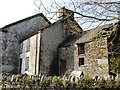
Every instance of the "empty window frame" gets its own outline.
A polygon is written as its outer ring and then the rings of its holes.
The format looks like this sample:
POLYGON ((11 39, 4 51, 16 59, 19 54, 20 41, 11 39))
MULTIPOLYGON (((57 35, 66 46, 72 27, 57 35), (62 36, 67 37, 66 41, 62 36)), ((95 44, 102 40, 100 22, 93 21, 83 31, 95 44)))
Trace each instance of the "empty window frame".
POLYGON ((29 68, 29 57, 26 57, 25 64, 25 70, 26 72, 29 68))
POLYGON ((78 45, 78 54, 84 54, 85 53, 85 49, 84 48, 85 44, 83 43, 79 44, 78 45))
POLYGON ((84 58, 79 58, 79 66, 84 65, 84 58))
POLYGON ((31 51, 30 50, 30 39, 31 38, 27 39, 26 51, 27 52, 31 51))
POLYGON ((60 59, 60 62, 66 62, 66 59, 60 59))

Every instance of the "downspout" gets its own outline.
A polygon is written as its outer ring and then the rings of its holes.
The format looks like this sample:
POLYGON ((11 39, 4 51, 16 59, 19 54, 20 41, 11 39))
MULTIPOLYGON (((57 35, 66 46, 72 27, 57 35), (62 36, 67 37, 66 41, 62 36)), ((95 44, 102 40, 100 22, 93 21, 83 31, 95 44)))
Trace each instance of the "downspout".
POLYGON ((41 61, 40 63, 41 59, 41 41, 42 43, 41 33, 43 32, 39 31, 40 35, 39 40, 40 38, 39 44, 40 42, 39 47, 39 54, 38 65, 39 63, 38 68, 38 74, 40 74, 40 67, 41 61))
POLYGON ((40 57, 41 53, 40 54, 41 46, 41 32, 38 31, 38 34, 36 36, 36 53, 35 66, 35 74, 38 75, 40 71, 40 59, 41 55, 40 57))
POLYGON ((38 33, 36 36, 36 51, 35 64, 35 74, 36 76, 36 72, 37 60, 37 54, 38 42, 38 33))

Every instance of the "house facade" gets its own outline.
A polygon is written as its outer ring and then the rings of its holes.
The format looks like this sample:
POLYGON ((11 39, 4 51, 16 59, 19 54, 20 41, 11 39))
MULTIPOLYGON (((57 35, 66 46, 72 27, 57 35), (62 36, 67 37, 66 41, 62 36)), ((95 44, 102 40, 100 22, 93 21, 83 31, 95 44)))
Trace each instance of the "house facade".
POLYGON ((3 45, 4 47, 5 45, 7 46, 3 48, 4 51, 2 57, 2 70, 3 72, 12 73, 16 73, 20 72, 22 74, 28 73, 29 74, 35 75, 41 73, 47 75, 59 75, 59 68, 58 51, 57 49, 60 43, 61 43, 67 38, 72 35, 76 35, 82 31, 81 27, 78 24, 74 19, 73 14, 71 11, 64 8, 63 7, 60 11, 60 12, 63 11, 70 14, 60 14, 59 19, 59 20, 54 23, 50 23, 42 14, 38 14, 27 18, 14 23, 6 26, 2 28, 2 34, 5 33, 5 35, 1 37, 3 38, 1 39, 5 39, 3 45))
POLYGON ((67 70, 76 71, 81 71, 85 74, 83 75, 88 75, 92 77, 97 76, 107 77, 111 74, 112 75, 118 75, 118 67, 113 68, 113 66, 112 59, 115 58, 116 64, 117 66, 119 60, 117 62, 116 59, 119 59, 120 54, 120 48, 116 48, 120 45, 119 28, 119 23, 112 24, 108 25, 104 25, 87 31, 83 31, 79 24, 75 21, 73 12, 63 7, 59 11, 59 20, 53 23, 49 23, 51 22, 42 14, 38 14, 19 21, 6 26, 2 28, 0 33, 2 37, 1 38, 0 44, 2 48, 2 53, 1 57, 2 61, 2 72, 7 73, 19 73, 24 74, 26 73, 32 75, 44 74, 47 75, 58 75, 63 76, 66 72, 67 70), (110 43, 113 41, 114 45, 110 43), (115 53, 114 53, 113 54, 114 50, 116 50, 115 53), (118 54, 116 54, 117 51, 118 54), (114 33, 116 32, 117 34, 114 33))
POLYGON ((43 14, 37 14, 33 16, 31 16, 29 17, 24 19, 11 24, 4 26, 6 27, 1 28, 1 33, 2 39, 1 37, 2 54, 1 58, 2 64, 2 72, 5 73, 11 73, 11 72, 15 74, 15 73, 19 73, 20 71, 20 44, 21 40, 22 40, 36 31, 38 31, 40 28, 45 27, 45 26, 50 24, 50 22, 45 18, 43 14))
POLYGON ((39 62, 39 57, 40 45, 39 41, 40 43, 40 33, 38 33, 34 35, 25 40, 20 42, 20 73, 23 74, 27 73, 28 74, 34 74, 32 75, 37 74, 39 73, 37 72, 39 67, 38 68, 39 62))
MULTIPOLYGON (((71 16, 66 15, 66 17, 62 17, 62 15, 59 20, 56 22, 45 27, 41 29, 37 32, 28 38, 27 38, 21 42, 23 45, 23 49, 25 49, 24 47, 26 47, 27 48, 25 44, 24 45, 25 41, 27 45, 27 40, 31 39, 29 40, 31 41, 30 44, 27 46, 30 46, 30 50, 26 53, 30 53, 29 59, 28 61, 24 58, 22 58, 20 59, 24 62, 23 66, 23 70, 21 70, 25 72, 22 72, 23 74, 26 73, 25 66, 25 64, 26 60, 28 64, 29 70, 28 68, 27 73, 34 74, 41 74, 39 73, 46 75, 59 75, 59 63, 58 52, 58 48, 59 44, 60 44, 67 38, 72 35, 76 35, 81 32, 82 32, 82 29, 79 27, 78 26, 77 22, 72 19, 71 16), (69 26, 69 29, 68 26, 68 25, 72 25, 76 26, 74 27, 69 26), (31 38, 36 37, 33 39, 31 38), (35 49, 31 48, 34 47, 35 49), (29 64, 28 62, 29 61, 29 64)), ((26 52, 21 54, 22 56, 26 56, 25 54, 26 52)), ((22 50, 24 51, 26 50, 22 50)))

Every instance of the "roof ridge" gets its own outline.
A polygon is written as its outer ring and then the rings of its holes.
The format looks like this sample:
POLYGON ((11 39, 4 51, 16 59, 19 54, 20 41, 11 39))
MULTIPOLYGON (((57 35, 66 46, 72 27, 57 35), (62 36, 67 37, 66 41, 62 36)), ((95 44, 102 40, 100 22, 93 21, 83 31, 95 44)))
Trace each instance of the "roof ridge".
POLYGON ((26 20, 28 20, 35 17, 40 16, 42 16, 50 25, 51 23, 42 13, 38 13, 33 15, 22 19, 9 24, 2 27, 1 29, 3 29, 11 26, 22 22, 26 20))

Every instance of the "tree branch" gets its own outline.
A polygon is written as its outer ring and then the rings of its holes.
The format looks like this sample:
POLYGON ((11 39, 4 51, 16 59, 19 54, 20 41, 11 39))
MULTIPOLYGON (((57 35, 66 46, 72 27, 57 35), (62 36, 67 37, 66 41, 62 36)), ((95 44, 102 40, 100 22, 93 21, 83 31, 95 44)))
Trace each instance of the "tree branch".
POLYGON ((83 17, 85 17, 98 20, 101 21, 111 21, 116 19, 116 20, 120 18, 113 17, 115 18, 107 19, 103 18, 103 19, 95 17, 82 14, 78 12, 73 12, 83 17))

